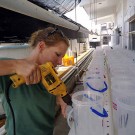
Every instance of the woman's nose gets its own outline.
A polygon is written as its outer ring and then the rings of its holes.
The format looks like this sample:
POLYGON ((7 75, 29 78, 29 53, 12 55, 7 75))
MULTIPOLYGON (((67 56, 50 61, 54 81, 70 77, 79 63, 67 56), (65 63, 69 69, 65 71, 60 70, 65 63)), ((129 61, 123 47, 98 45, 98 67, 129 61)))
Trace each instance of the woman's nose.
POLYGON ((62 63, 62 58, 59 58, 58 61, 58 65, 61 65, 62 63))

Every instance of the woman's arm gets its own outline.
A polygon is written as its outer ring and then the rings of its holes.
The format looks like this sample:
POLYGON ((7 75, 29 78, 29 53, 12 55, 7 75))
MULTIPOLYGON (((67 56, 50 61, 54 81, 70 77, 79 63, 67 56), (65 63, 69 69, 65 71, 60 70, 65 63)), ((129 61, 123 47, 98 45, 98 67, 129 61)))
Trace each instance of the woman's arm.
POLYGON ((0 76, 7 75, 11 74, 16 73, 15 65, 18 63, 16 62, 20 60, 0 60, 0 76))
POLYGON ((62 97, 58 96, 56 98, 56 102, 58 106, 59 104, 61 108, 61 112, 64 118, 66 118, 66 112, 67 104, 63 101, 62 97))
POLYGON ((31 62, 25 59, 18 59, 20 60, 16 59, 18 60, 0 60, 0 76, 13 74, 15 73, 24 77, 26 84, 34 84, 39 82, 41 78, 41 75, 40 70, 38 64, 34 63, 31 62))

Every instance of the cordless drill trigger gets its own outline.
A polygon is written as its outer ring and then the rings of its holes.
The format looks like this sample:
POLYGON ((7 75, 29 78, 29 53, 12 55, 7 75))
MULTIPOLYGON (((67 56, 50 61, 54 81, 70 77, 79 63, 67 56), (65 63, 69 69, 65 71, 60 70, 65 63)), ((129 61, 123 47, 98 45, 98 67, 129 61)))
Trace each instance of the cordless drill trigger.
POLYGON ((56 72, 54 73, 58 74, 57 70, 52 66, 52 69, 56 72))

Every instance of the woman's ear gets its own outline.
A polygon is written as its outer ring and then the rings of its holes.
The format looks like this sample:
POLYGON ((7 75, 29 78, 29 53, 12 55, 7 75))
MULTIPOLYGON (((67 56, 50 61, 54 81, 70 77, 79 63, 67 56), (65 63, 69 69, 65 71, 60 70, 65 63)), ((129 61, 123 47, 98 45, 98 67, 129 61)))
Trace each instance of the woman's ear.
POLYGON ((44 50, 46 47, 45 43, 42 41, 38 43, 40 44, 38 46, 40 51, 44 50))

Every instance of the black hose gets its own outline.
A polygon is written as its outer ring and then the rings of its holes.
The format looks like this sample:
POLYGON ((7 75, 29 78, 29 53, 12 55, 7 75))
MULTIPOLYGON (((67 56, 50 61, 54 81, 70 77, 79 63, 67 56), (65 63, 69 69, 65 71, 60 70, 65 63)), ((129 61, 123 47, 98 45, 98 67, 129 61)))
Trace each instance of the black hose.
POLYGON ((10 80, 7 86, 7 88, 5 92, 5 96, 8 104, 11 111, 11 113, 13 121, 13 135, 16 135, 15 124, 15 117, 14 113, 13 108, 10 101, 11 101, 9 97, 9 89, 12 83, 12 81, 10 80))

